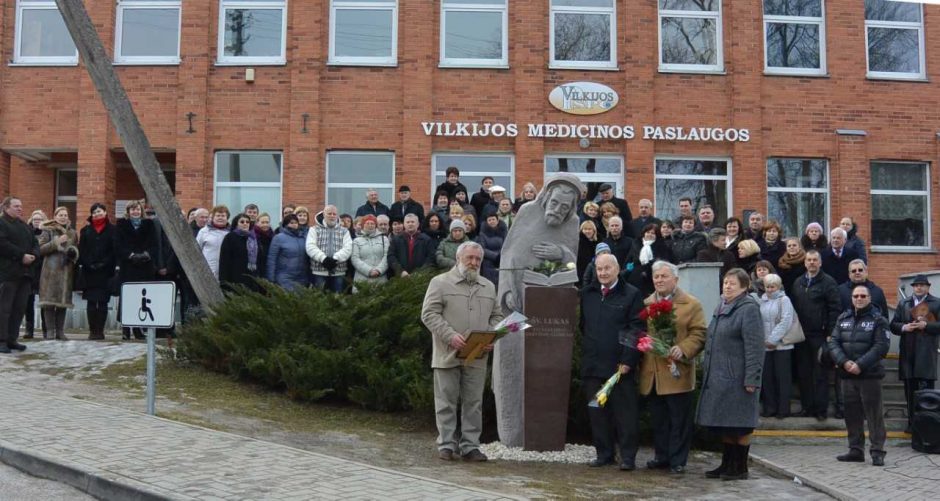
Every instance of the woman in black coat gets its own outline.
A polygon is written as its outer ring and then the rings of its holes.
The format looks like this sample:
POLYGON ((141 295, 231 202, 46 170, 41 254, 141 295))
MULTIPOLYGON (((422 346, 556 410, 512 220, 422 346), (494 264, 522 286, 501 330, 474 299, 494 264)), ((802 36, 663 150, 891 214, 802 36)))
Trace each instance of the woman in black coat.
POLYGON ((432 212, 425 218, 422 231, 431 238, 431 247, 430 252, 436 252, 439 243, 445 239, 448 235, 443 221, 439 214, 432 212))
MULTIPOLYGON (((25 317, 27 333, 22 338, 29 339, 34 338, 35 324, 36 320, 35 309, 36 297, 39 292, 41 271, 43 263, 43 259, 41 255, 37 256, 31 267, 33 271, 32 287, 27 302, 25 317)), ((42 226, 47 220, 46 215, 40 210, 36 210, 31 215, 29 222, 29 226, 33 229, 33 233, 37 239, 43 234, 42 226)), ((42 326, 43 337, 44 339, 48 337, 46 326, 43 316, 39 314, 39 319, 42 326)))
POLYGON ((652 264, 658 261, 674 262, 672 250, 661 234, 660 226, 655 223, 650 223, 643 228, 642 234, 638 237, 631 253, 627 260, 628 268, 632 265, 632 269, 628 271, 628 282, 640 289, 644 297, 653 293, 654 289, 652 279, 652 264))
MULTIPOLYGON (((156 271, 154 260, 156 254, 157 238, 156 228, 153 221, 142 217, 143 212, 141 203, 135 201, 127 205, 125 217, 117 221, 115 247, 117 260, 119 266, 118 287, 130 282, 153 282, 156 271)), ((133 332, 135 339, 144 339, 143 330, 134 327, 133 332)), ((131 330, 126 327, 122 329, 123 339, 130 339, 131 330)))
POLYGON ((598 237, 596 224, 590 220, 585 220, 580 224, 579 243, 576 267, 579 283, 582 283, 585 272, 595 256, 597 246, 600 241, 598 237))
POLYGON ((226 235, 221 244, 219 260, 219 277, 222 287, 226 290, 230 291, 234 290, 236 285, 242 285, 253 291, 261 291, 261 287, 255 279, 264 277, 264 270, 266 262, 265 248, 258 240, 256 235, 251 229, 251 222, 248 216, 244 214, 239 214, 231 221, 233 230, 226 235))
POLYGON ((94 203, 91 207, 87 225, 80 231, 79 246, 79 263, 81 267, 80 275, 83 289, 82 296, 86 303, 86 310, 90 333, 89 340, 103 340, 108 314, 108 305, 112 295, 113 285, 112 281, 117 263, 115 251, 116 227, 109 221, 106 207, 100 203, 94 203))

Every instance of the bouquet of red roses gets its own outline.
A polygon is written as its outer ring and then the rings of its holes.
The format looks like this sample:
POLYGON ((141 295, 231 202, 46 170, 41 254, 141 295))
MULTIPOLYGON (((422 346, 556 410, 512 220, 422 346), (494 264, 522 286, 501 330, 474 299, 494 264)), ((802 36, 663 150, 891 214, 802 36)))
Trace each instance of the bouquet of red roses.
MULTIPOLYGON (((637 349, 642 352, 651 352, 659 357, 668 358, 670 348, 675 345, 676 329, 676 317, 672 301, 664 299, 652 303, 644 308, 639 315, 640 319, 647 322, 648 332, 637 340, 637 349)), ((674 378, 679 378, 680 372, 674 360, 669 359, 670 365, 670 372, 674 378)))

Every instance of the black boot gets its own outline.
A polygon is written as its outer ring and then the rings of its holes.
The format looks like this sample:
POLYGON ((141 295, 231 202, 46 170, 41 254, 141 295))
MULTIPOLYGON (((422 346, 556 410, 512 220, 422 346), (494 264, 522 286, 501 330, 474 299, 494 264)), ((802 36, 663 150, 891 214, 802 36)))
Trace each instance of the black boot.
POLYGON ((730 450, 731 444, 724 443, 722 456, 721 463, 718 468, 711 470, 705 472, 706 478, 715 479, 720 478, 723 472, 727 469, 730 456, 730 450))
POLYGON ((747 451, 748 447, 734 444, 730 446, 731 448, 731 453, 728 468, 721 475, 721 480, 739 480, 747 478, 746 462, 747 460, 747 451))

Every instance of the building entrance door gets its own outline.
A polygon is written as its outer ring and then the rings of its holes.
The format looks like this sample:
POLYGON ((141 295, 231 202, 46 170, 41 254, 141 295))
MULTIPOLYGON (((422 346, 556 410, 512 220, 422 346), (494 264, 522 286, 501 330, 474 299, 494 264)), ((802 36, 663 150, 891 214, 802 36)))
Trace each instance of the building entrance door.
POLYGON ((587 199, 595 201, 601 200, 598 191, 600 186, 606 183, 612 185, 615 195, 622 198, 624 193, 623 158, 619 156, 572 154, 561 154, 557 155, 546 155, 545 160, 545 178, 560 172, 566 172, 574 174, 587 186, 587 199))

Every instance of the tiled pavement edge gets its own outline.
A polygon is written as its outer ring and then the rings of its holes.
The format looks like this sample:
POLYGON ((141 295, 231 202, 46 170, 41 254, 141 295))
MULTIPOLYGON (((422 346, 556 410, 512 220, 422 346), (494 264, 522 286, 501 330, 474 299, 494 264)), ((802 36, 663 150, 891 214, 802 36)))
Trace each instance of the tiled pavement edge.
POLYGON ((873 467, 866 452, 866 463, 839 463, 835 457, 848 451, 844 440, 826 440, 822 443, 802 445, 765 443, 754 444, 751 449, 752 459, 772 470, 789 477, 798 477, 805 484, 838 499, 845 501, 876 499, 880 501, 925 500, 937 498, 937 489, 940 484, 940 456, 929 456, 910 449, 910 440, 888 440, 885 467, 873 467))
POLYGON ((62 481, 94 496, 109 499, 157 500, 293 499, 387 499, 446 498, 450 500, 471 499, 520 499, 516 497, 461 486, 227 433, 153 417, 127 410, 51 394, 15 384, 0 384, 0 421, 9 424, 28 421, 50 425, 0 436, 0 460, 33 474, 62 481))

